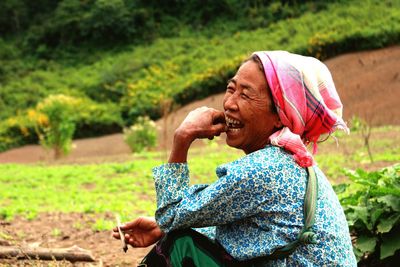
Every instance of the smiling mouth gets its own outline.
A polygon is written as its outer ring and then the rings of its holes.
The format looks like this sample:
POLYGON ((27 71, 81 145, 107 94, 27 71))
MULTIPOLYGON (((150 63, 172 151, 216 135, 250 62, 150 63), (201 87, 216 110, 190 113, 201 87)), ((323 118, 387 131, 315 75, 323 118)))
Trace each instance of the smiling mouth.
POLYGON ((241 127, 242 129, 244 125, 239 121, 235 119, 230 118, 226 116, 225 118, 226 124, 228 127, 228 131, 231 131, 236 132, 241 130, 241 127))

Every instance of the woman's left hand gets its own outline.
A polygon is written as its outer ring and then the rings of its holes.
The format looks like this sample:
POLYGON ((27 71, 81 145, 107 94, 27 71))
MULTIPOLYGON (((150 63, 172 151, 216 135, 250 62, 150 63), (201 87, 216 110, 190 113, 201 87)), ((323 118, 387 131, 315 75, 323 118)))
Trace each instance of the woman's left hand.
MULTIPOLYGON (((164 234, 157 224, 154 218, 148 217, 139 217, 132 221, 120 226, 120 228, 124 234, 125 241, 129 244, 134 247, 146 247, 151 245, 155 243, 162 238, 164 234)), ((114 238, 119 239, 121 238, 117 227, 112 230, 114 231, 113 236, 114 238)))

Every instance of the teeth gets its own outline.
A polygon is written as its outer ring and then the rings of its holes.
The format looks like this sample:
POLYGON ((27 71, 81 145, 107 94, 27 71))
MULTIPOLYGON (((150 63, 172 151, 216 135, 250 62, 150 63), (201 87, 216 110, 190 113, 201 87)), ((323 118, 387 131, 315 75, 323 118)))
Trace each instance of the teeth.
POLYGON ((225 117, 226 123, 228 126, 231 125, 236 125, 234 124, 238 125, 241 124, 239 123, 241 122, 228 117, 225 117))

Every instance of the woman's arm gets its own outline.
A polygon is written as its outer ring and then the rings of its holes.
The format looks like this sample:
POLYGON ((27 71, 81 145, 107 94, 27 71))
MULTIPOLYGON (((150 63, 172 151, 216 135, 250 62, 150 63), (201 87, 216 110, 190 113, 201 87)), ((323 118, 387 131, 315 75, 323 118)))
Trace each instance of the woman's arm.
POLYGON ((252 162, 246 165, 242 162, 232 165, 225 174, 219 174, 219 180, 209 185, 199 185, 189 186, 189 171, 186 163, 188 150, 192 142, 197 138, 212 138, 226 129, 224 114, 216 110, 203 107, 190 112, 186 118, 178 128, 175 133, 172 151, 169 159, 169 163, 153 169, 157 198, 156 220, 162 230, 167 232, 174 229, 192 228, 219 225, 235 221, 253 215, 259 211, 259 205, 264 204, 273 198, 268 192, 272 192, 267 180, 263 173, 263 166, 255 171, 255 167, 259 162, 252 162))
MULTIPOLYGON (((272 195, 275 189, 270 177, 265 177, 262 165, 256 168, 250 169, 240 161, 229 165, 225 170, 225 174, 219 177, 219 179, 210 185, 197 185, 189 186, 189 172, 187 164, 180 164, 176 163, 163 165, 153 169, 155 181, 157 197, 157 210, 155 215, 157 222, 162 230, 166 232, 177 229, 212 226, 227 224, 253 215, 259 213, 261 207, 274 206, 269 202, 274 199, 272 195)), ((277 169, 277 173, 281 172, 277 169)))
MULTIPOLYGON (((198 138, 207 138, 211 139, 215 136, 219 136, 221 132, 225 132, 226 128, 224 113, 215 109, 204 107, 202 107, 191 111, 175 132, 172 149, 169 160, 170 163, 182 163, 187 161, 187 154, 190 146, 193 141, 198 138)), ((127 243, 133 246, 140 247, 148 246, 158 241, 164 234, 154 219, 145 217, 140 217, 120 227, 124 233, 124 237, 127 243)), ((121 237, 118 232, 118 228, 114 228, 114 237, 120 239, 121 237)), ((162 183, 160 187, 165 187, 162 183)))

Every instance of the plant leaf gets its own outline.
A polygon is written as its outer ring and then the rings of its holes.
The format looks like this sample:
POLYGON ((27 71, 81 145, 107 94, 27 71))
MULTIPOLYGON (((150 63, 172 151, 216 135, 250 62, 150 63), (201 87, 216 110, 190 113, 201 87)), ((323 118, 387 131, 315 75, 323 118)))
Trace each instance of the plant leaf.
MULTIPOLYGON (((377 225, 375 224, 381 220, 378 220, 382 218, 380 218, 383 213, 384 213, 384 209, 380 208, 376 208, 378 209, 373 210, 370 215, 371 219, 371 224, 373 225, 377 225)), ((387 218, 383 218, 384 220, 387 218)), ((388 232, 390 230, 389 228, 388 232)))
POLYGON ((380 223, 377 225, 377 229, 378 233, 386 233, 390 231, 400 218, 400 214, 392 214, 391 216, 385 219, 381 219, 380 223))
POLYGON ((346 190, 349 186, 349 184, 343 183, 337 185, 333 185, 333 188, 336 194, 339 194, 345 192, 346 190))
POLYGON ((392 195, 387 195, 385 196, 379 197, 378 196, 377 201, 385 204, 394 210, 394 211, 399 212, 400 212, 400 198, 392 195))
POLYGON ((353 251, 355 255, 357 262, 361 260, 364 254, 363 252, 354 246, 353 247, 353 251))
MULTIPOLYGON (((368 208, 364 206, 352 206, 350 207, 354 210, 353 217, 354 218, 358 218, 366 227, 369 231, 370 231, 374 230, 372 229, 373 227, 371 221, 369 217, 369 213, 370 213, 368 208)), ((354 221, 356 221, 355 219, 354 221)))
POLYGON ((377 240, 376 237, 366 236, 367 235, 363 235, 358 237, 355 245, 360 251, 364 253, 367 252, 371 252, 371 253, 375 251, 375 248, 377 240))
POLYGON ((380 258, 381 260, 393 255, 396 251, 400 249, 400 227, 397 227, 397 229, 386 234, 382 236, 382 243, 380 249, 380 258))

